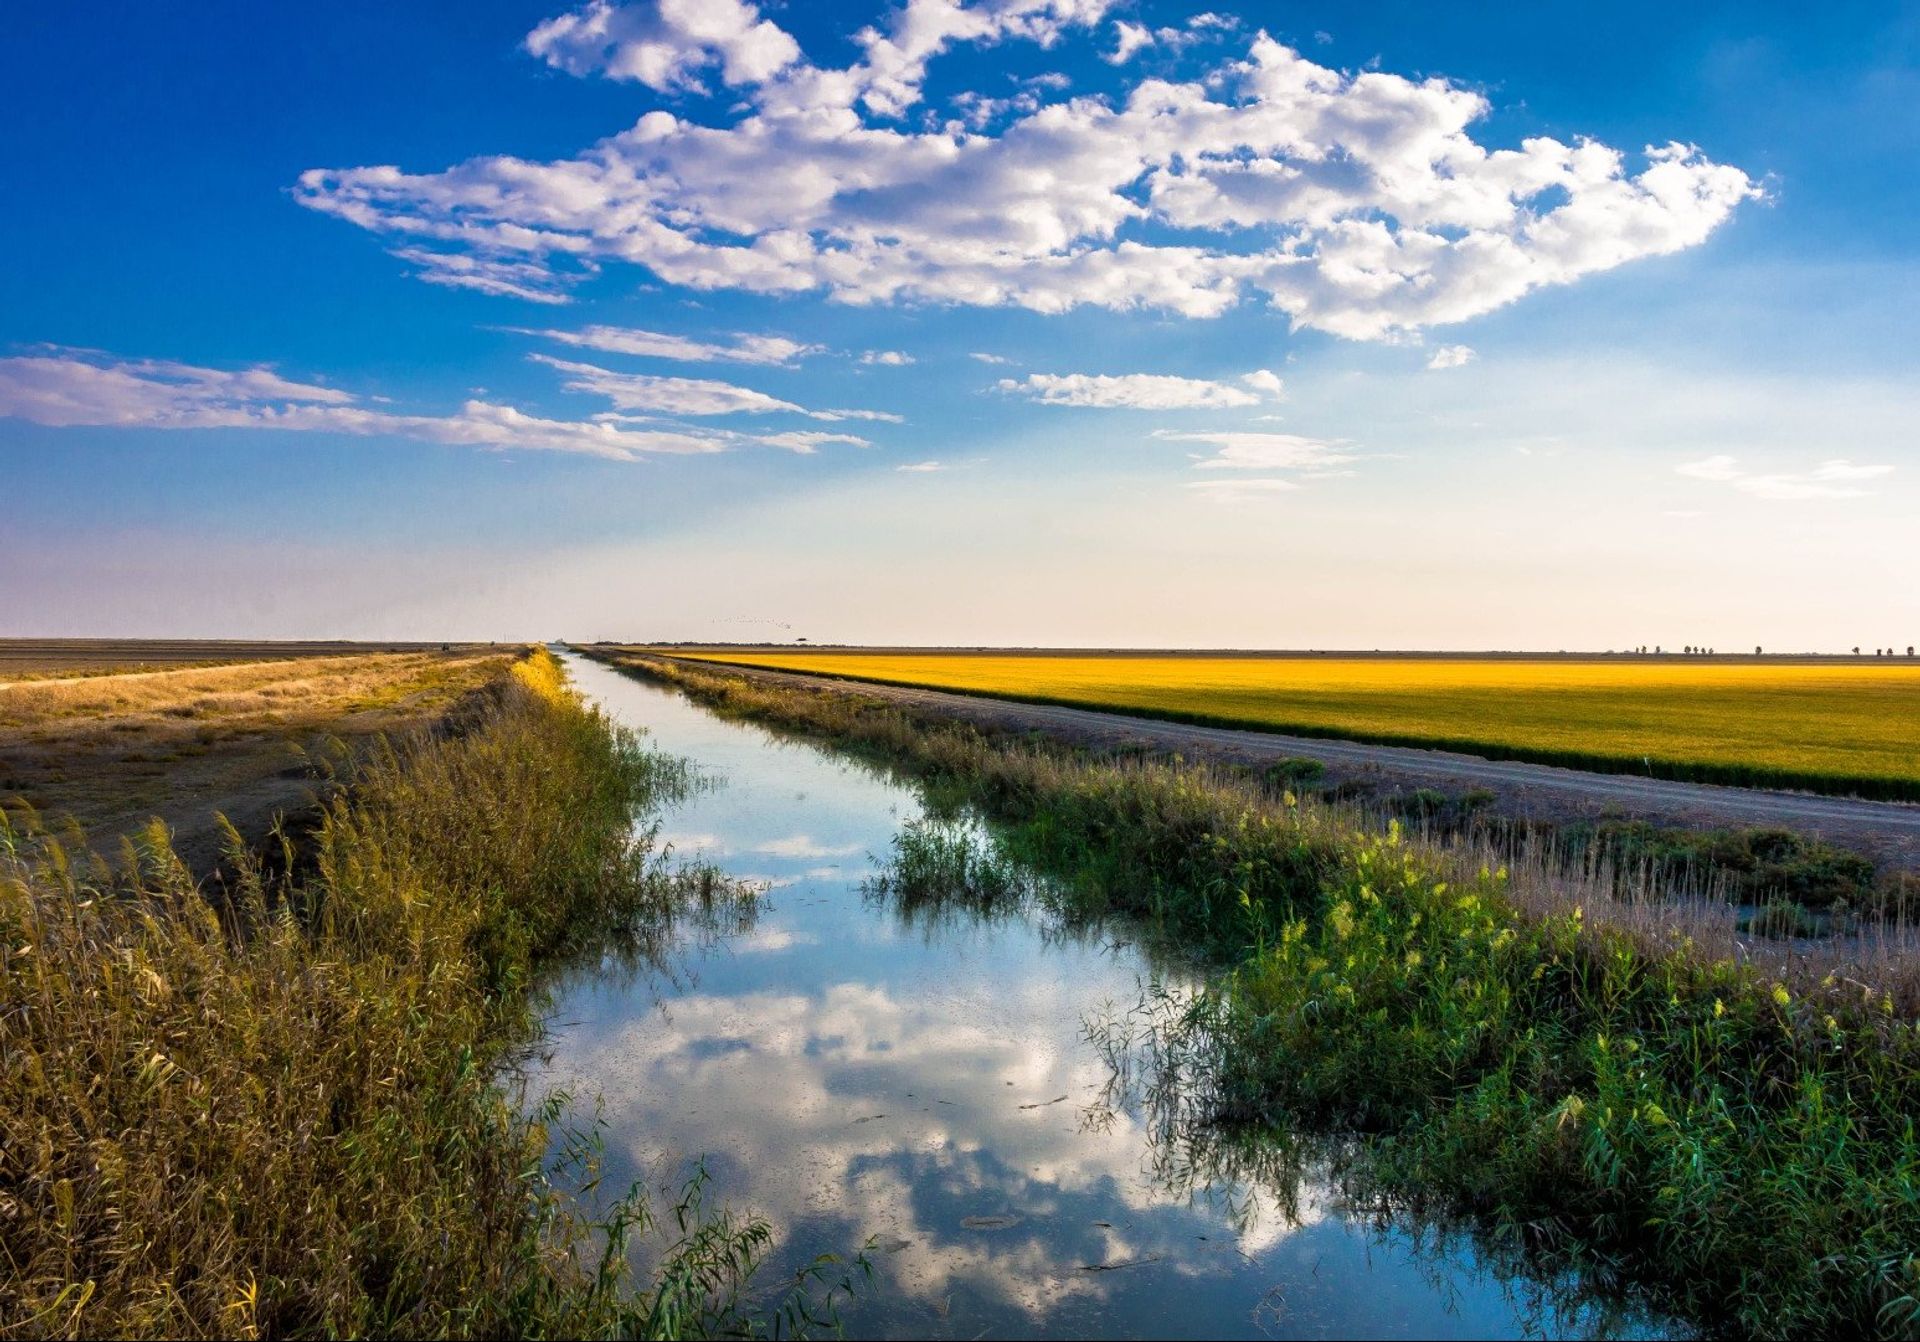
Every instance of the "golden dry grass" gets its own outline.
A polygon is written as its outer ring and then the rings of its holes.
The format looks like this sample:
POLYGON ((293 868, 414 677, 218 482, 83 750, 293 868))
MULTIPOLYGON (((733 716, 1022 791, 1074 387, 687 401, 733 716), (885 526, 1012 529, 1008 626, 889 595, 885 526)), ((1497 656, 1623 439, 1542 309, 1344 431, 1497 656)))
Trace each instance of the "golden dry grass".
POLYGON ((377 652, 0 684, 0 805, 25 803, 55 821, 71 816, 108 845, 157 814, 178 830, 178 845, 195 862, 216 850, 210 812, 223 809, 246 829, 303 799, 310 780, 308 753, 336 739, 348 749, 380 733, 404 730, 437 720, 463 695, 501 674, 522 652, 520 648, 437 652, 377 652))
POLYGON ((1365 658, 715 651, 676 655, 1033 701, 1118 710, 1165 718, 1397 744, 1436 746, 1516 759, 1706 781, 1790 786, 1891 797, 1920 797, 1920 663, 1826 663, 1723 660, 1365 658))
POLYGON ((748 1261, 770 1234, 761 1223, 707 1217, 688 1229, 655 1287, 629 1281, 618 1245, 643 1207, 626 1200, 614 1224, 593 1226, 546 1179, 547 1129, 518 1112, 496 1069, 538 1031, 538 1004, 524 989, 538 968, 578 947, 627 944, 670 919, 694 887, 660 873, 634 820, 677 787, 681 771, 566 693, 555 660, 537 651, 519 661, 483 657, 450 669, 488 677, 466 731, 386 740, 318 817, 308 867, 269 878, 229 832, 231 882, 218 903, 204 899, 160 832, 147 832, 121 868, 0 817, 0 1337, 660 1336, 745 1329, 730 1305, 748 1261))
POLYGON ((280 661, 297 657, 336 656, 377 652, 445 650, 446 645, 418 643, 393 644, 334 641, 183 639, 0 639, 0 683, 209 666, 252 661, 280 661))

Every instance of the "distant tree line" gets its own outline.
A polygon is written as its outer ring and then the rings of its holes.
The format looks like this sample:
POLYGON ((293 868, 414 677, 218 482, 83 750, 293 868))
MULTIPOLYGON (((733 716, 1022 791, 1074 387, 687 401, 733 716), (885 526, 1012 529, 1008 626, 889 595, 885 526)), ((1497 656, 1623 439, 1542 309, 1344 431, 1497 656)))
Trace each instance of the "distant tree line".
MULTIPOLYGON (((1716 655, 1717 649, 1700 645, 1685 645, 1682 650, 1683 655, 1716 655)), ((1630 651, 1635 655, 1663 655, 1662 645, 1638 645, 1630 651)), ((1893 657, 1901 655, 1895 646, 1873 649, 1873 657, 1893 657)), ((1916 657, 1916 645, 1907 645, 1904 655, 1909 658, 1916 657)), ((1849 649, 1852 656, 1862 656, 1862 648, 1857 645, 1849 649)), ((1752 655, 1759 656, 1764 655, 1763 645, 1755 645, 1752 655)))

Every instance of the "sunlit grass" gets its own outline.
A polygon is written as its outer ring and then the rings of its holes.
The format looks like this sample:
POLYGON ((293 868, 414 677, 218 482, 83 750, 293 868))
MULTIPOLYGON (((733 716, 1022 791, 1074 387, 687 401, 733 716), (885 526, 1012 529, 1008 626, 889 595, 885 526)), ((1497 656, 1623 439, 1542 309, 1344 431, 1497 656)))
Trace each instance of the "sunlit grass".
POLYGON ((1692 780, 1793 787, 1920 799, 1920 663, 1869 664, 1595 659, 1282 658, 770 652, 728 650, 679 655, 1033 701, 1112 709, 1164 718, 1396 744, 1434 746, 1525 760, 1692 780))
MULTIPOLYGON (((230 829, 226 887, 213 899, 199 891, 157 822, 111 864, 0 811, 0 1336, 685 1336, 747 1328, 738 1294, 771 1233, 766 1223, 701 1209, 697 1179, 663 1231, 670 1243, 654 1282, 630 1281, 624 1244, 653 1224, 643 1201, 620 1199, 606 1218, 588 1222, 547 1178, 555 1106, 523 1116, 502 1084, 501 1067, 539 1025, 527 984, 539 967, 572 950, 628 941, 717 893, 710 874, 689 882, 660 871, 636 822, 680 787, 683 771, 568 694, 548 653, 499 660, 484 706, 456 731, 408 735, 371 752, 323 810, 308 851, 264 870, 230 829)), ((807 1296, 774 1305, 787 1329, 804 1321, 807 1296)), ((573 1138, 556 1144, 570 1165, 590 1155, 591 1146, 573 1138)))

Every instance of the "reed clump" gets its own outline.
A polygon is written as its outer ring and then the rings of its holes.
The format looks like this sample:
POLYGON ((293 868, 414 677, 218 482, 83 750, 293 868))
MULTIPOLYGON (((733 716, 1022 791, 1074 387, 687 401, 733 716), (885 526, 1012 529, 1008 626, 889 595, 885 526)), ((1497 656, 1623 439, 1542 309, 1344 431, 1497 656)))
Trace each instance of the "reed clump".
POLYGON ((1483 849, 1407 840, 1398 828, 1180 760, 1105 759, 1031 740, 999 739, 850 694, 775 687, 627 656, 615 662, 678 684, 724 711, 818 733, 965 795, 1005 826, 1002 844, 1053 872, 1070 873, 1080 908, 1135 913, 1219 952, 1225 970, 1179 1024, 1210 1053, 1208 1121, 1285 1136, 1302 1124, 1356 1136, 1368 1152, 1358 1190, 1384 1206, 1439 1202, 1476 1214, 1512 1243, 1632 1283, 1660 1306, 1702 1323, 1770 1336, 1843 1329, 1896 1336, 1920 1331, 1920 1029, 1920 957, 1903 927, 1810 947, 1742 940, 1730 905, 1635 886, 1604 866, 1561 864, 1539 849, 1501 860, 1483 849))
POLYGON ((416 734, 375 751, 323 810, 308 853, 288 855, 271 878, 230 830, 226 889, 217 904, 201 893, 156 824, 110 863, 17 822, 0 822, 0 1336, 673 1335, 729 1326, 733 1295, 767 1233, 760 1223, 682 1214, 678 1243, 658 1284, 626 1281, 624 1239, 648 1223, 645 1207, 627 1200, 597 1226, 583 1222, 545 1177, 557 1105, 527 1117, 500 1084, 500 1062, 537 1027, 524 985, 543 960, 675 906, 683 891, 650 860, 647 834, 632 823, 676 787, 679 770, 567 693, 551 656, 533 651, 490 685, 486 707, 459 734, 416 734))

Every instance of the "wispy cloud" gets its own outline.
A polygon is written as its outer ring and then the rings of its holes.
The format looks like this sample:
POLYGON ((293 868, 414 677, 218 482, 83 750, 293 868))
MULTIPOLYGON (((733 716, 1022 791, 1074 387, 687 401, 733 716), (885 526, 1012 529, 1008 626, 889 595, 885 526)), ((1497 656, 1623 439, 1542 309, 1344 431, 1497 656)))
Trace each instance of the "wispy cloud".
POLYGON ((1738 469, 1736 459, 1729 455, 1717 455, 1699 461, 1682 464, 1674 468, 1677 474, 1697 479, 1718 482, 1730 482, 1740 479, 1743 473, 1738 469))
MULTIPOLYGON (((486 252, 441 251, 421 246, 406 246, 393 249, 392 255, 415 266, 417 279, 440 286, 467 289, 493 296, 512 297, 544 304, 558 305, 572 301, 562 286, 564 281, 546 260, 513 259, 508 256, 486 252)), ((588 262, 578 273, 591 274, 597 267, 588 262)))
POLYGON ((533 335, 567 345, 615 353, 688 362, 729 362, 756 365, 789 366, 799 359, 823 352, 823 346, 797 342, 784 337, 749 333, 734 333, 729 341, 705 341, 683 336, 640 329, 594 324, 576 331, 549 329, 506 328, 520 334, 533 335))
POLYGON ((826 421, 861 419, 899 423, 901 417, 885 412, 856 409, 813 410, 754 389, 719 380, 618 372, 593 365, 558 359, 548 355, 534 354, 527 356, 566 375, 565 389, 601 396, 622 411, 693 417, 706 417, 739 414, 791 413, 826 421))
POLYGON ((594 365, 563 360, 535 353, 528 358, 567 375, 563 385, 568 390, 600 396, 621 410, 692 416, 713 416, 743 413, 760 414, 777 412, 808 413, 803 407, 750 388, 716 380, 617 372, 594 365))
POLYGON ((983 352, 971 352, 968 357, 979 362, 991 365, 1012 365, 1013 360, 993 353, 983 352))
POLYGON ((798 859, 816 859, 851 856, 864 852, 864 845, 859 843, 835 845, 820 843, 805 833, 790 836, 754 845, 750 851, 757 854, 798 859))
POLYGON ((763 445, 785 449, 799 454, 808 455, 815 453, 821 445, 840 444, 864 448, 872 446, 870 441, 860 436, 842 433, 811 431, 795 431, 763 435, 755 435, 753 440, 763 445))
POLYGON ((892 366, 897 367, 910 365, 916 362, 915 357, 905 352, 886 350, 868 350, 861 355, 859 362, 864 365, 892 366))
POLYGON ((1436 349, 1426 363, 1426 368, 1430 371, 1439 371, 1462 367, 1477 358, 1477 353, 1473 348, 1463 344, 1443 345, 1436 349))
POLYGON ((1358 457, 1343 443, 1288 434, 1240 431, 1198 432, 1159 430, 1153 435, 1163 440, 1206 444, 1217 449, 1212 456, 1195 459, 1195 468, 1205 470, 1292 470, 1320 472, 1354 461, 1358 457))
POLYGON ((946 471, 950 468, 939 460, 926 460, 921 462, 898 465, 895 469, 900 472, 917 473, 934 473, 946 471))
POLYGON ((998 390, 1049 405, 1150 410, 1239 408, 1258 405, 1264 400, 1280 399, 1283 394, 1282 380, 1271 371, 1259 370, 1240 377, 1238 384, 1157 374, 1093 375, 1087 374, 1032 374, 1022 380, 1003 378, 996 385, 998 390))
MULTIPOLYGON (((830 442, 869 447, 867 439, 840 432, 802 432, 753 435, 664 424, 637 428, 628 416, 606 413, 585 421, 547 418, 476 397, 451 414, 410 414, 375 408, 341 389, 288 379, 265 365, 229 370, 158 360, 125 360, 94 352, 59 350, 0 360, 0 414, 54 427, 107 427, 182 430, 246 429, 396 437, 450 445, 572 453, 633 462, 651 455, 715 453, 736 446, 762 445, 807 454, 830 442)), ((576 389, 593 391, 619 403, 687 414, 727 413, 741 409, 792 408, 783 402, 761 407, 747 389, 689 379, 659 379, 676 385, 652 393, 597 382, 584 373, 605 371, 535 356, 559 370, 574 375, 576 389)), ((801 412, 822 419, 869 412, 801 412)))
POLYGON ((1860 487, 1862 482, 1879 479, 1895 471, 1893 465, 1857 465, 1845 459, 1831 459, 1801 473, 1750 473, 1741 468, 1736 457, 1723 454, 1676 466, 1676 473, 1693 479, 1726 485, 1759 498, 1778 501, 1792 501, 1862 497, 1874 492, 1860 487))
POLYGON ((1193 470, 1235 473, 1227 477, 1187 482, 1186 488, 1203 497, 1231 503, 1246 503, 1285 495, 1300 489, 1299 478, 1315 478, 1348 473, 1338 469, 1358 458, 1345 442, 1288 434, 1245 431, 1196 432, 1158 430, 1153 436, 1166 441, 1201 444, 1214 448, 1213 454, 1193 457, 1193 470), (1292 472, 1296 479, 1269 473, 1292 472), (1266 472, 1260 476, 1240 475, 1244 472, 1266 472))
POLYGON ((1187 482, 1186 488, 1206 498, 1232 503, 1241 503, 1267 499, 1298 490, 1301 486, 1295 482, 1282 478, 1245 478, 1187 482))

